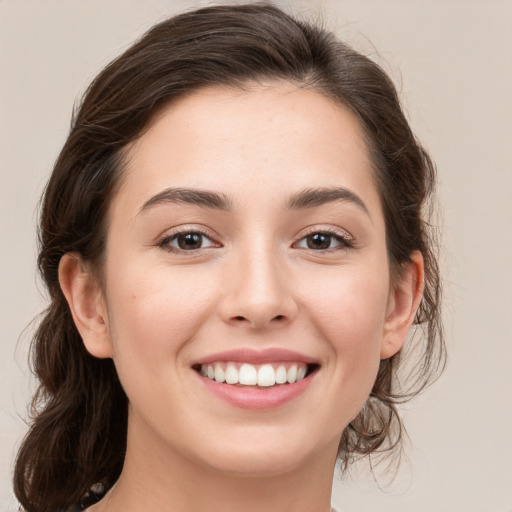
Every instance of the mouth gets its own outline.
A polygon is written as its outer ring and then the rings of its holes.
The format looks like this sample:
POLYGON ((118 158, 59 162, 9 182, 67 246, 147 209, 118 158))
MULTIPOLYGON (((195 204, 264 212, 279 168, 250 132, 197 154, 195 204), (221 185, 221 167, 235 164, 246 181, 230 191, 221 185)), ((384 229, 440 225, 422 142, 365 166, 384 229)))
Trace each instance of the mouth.
POLYGON ((256 350, 247 348, 235 349, 224 352, 212 354, 192 362, 191 366, 206 390, 214 396, 234 407, 247 410, 269 410, 279 408, 307 393, 321 367, 319 361, 304 354, 276 347, 262 350, 256 350))
POLYGON ((238 361, 211 361, 207 363, 198 363, 191 367, 203 377, 215 382, 241 388, 266 389, 287 386, 298 383, 309 377, 319 369, 320 365, 315 363, 308 363, 301 361, 273 362, 269 362, 262 364, 253 364, 248 362, 238 361))

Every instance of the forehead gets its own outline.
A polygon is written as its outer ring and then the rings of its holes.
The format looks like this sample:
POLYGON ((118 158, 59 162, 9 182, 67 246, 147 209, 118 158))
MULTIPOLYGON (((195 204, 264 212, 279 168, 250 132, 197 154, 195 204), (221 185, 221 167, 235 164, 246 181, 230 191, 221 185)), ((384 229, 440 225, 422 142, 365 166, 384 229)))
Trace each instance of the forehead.
POLYGON ((253 86, 246 89, 211 87, 199 90, 163 108, 155 117, 143 135, 128 147, 125 174, 121 190, 125 198, 141 205, 153 194, 170 186, 195 187, 209 189, 220 189, 228 195, 236 194, 242 188, 277 190, 292 193, 299 189, 314 186, 346 186, 376 194, 368 151, 359 121, 349 109, 312 90, 298 88, 294 85, 281 83, 262 86, 253 86))

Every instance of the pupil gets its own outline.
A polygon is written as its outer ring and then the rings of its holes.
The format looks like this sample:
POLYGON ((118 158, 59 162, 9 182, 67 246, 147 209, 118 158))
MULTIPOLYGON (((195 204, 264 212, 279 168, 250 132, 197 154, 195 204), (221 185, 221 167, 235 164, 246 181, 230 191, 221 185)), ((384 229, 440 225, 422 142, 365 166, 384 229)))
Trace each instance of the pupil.
POLYGON ((330 235, 326 235, 321 233, 315 233, 317 234, 310 235, 307 240, 309 248, 314 249, 325 249, 329 248, 330 244, 330 235))
POLYGON ((198 233, 189 233, 182 235, 178 236, 178 244, 181 249, 197 249, 201 247, 202 235, 198 233))

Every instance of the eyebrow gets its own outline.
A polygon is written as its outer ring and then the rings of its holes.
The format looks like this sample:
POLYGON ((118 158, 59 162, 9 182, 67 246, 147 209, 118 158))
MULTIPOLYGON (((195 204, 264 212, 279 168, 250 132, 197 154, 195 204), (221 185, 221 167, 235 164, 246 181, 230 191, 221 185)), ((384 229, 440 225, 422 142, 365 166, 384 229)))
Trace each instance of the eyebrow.
MULTIPOLYGON (((180 203, 191 204, 202 207, 225 211, 232 211, 232 201, 227 195, 217 192, 198 189, 180 188, 168 188, 152 197, 144 203, 139 212, 139 214, 156 206, 167 203, 180 203)), ((321 187, 319 188, 309 188, 292 195, 287 204, 287 208, 295 210, 311 208, 337 201, 348 202, 357 206, 371 218, 369 211, 362 199, 352 191, 343 187, 321 187)))
POLYGON ((158 205, 168 203, 181 203, 192 204, 198 206, 226 211, 232 210, 232 205, 230 200, 225 194, 198 189, 178 188, 168 188, 152 197, 141 207, 139 214, 158 205))
POLYGON ((337 201, 348 202, 354 204, 366 213, 371 218, 368 208, 360 197, 350 190, 343 187, 323 187, 319 188, 309 188, 293 195, 288 202, 288 209, 301 209, 310 208, 337 201))

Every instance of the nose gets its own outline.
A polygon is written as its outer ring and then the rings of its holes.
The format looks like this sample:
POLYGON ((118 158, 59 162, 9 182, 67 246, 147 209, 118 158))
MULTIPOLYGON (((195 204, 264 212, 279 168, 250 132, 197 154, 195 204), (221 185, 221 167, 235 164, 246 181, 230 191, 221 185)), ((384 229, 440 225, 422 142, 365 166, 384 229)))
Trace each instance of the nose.
POLYGON ((293 285, 286 270, 286 265, 274 254, 269 251, 259 251, 255 253, 242 255, 230 269, 226 284, 225 293, 220 306, 222 318, 225 322, 235 325, 246 326, 253 329, 260 329, 283 326, 292 322, 297 315, 298 307, 294 295, 293 285))

